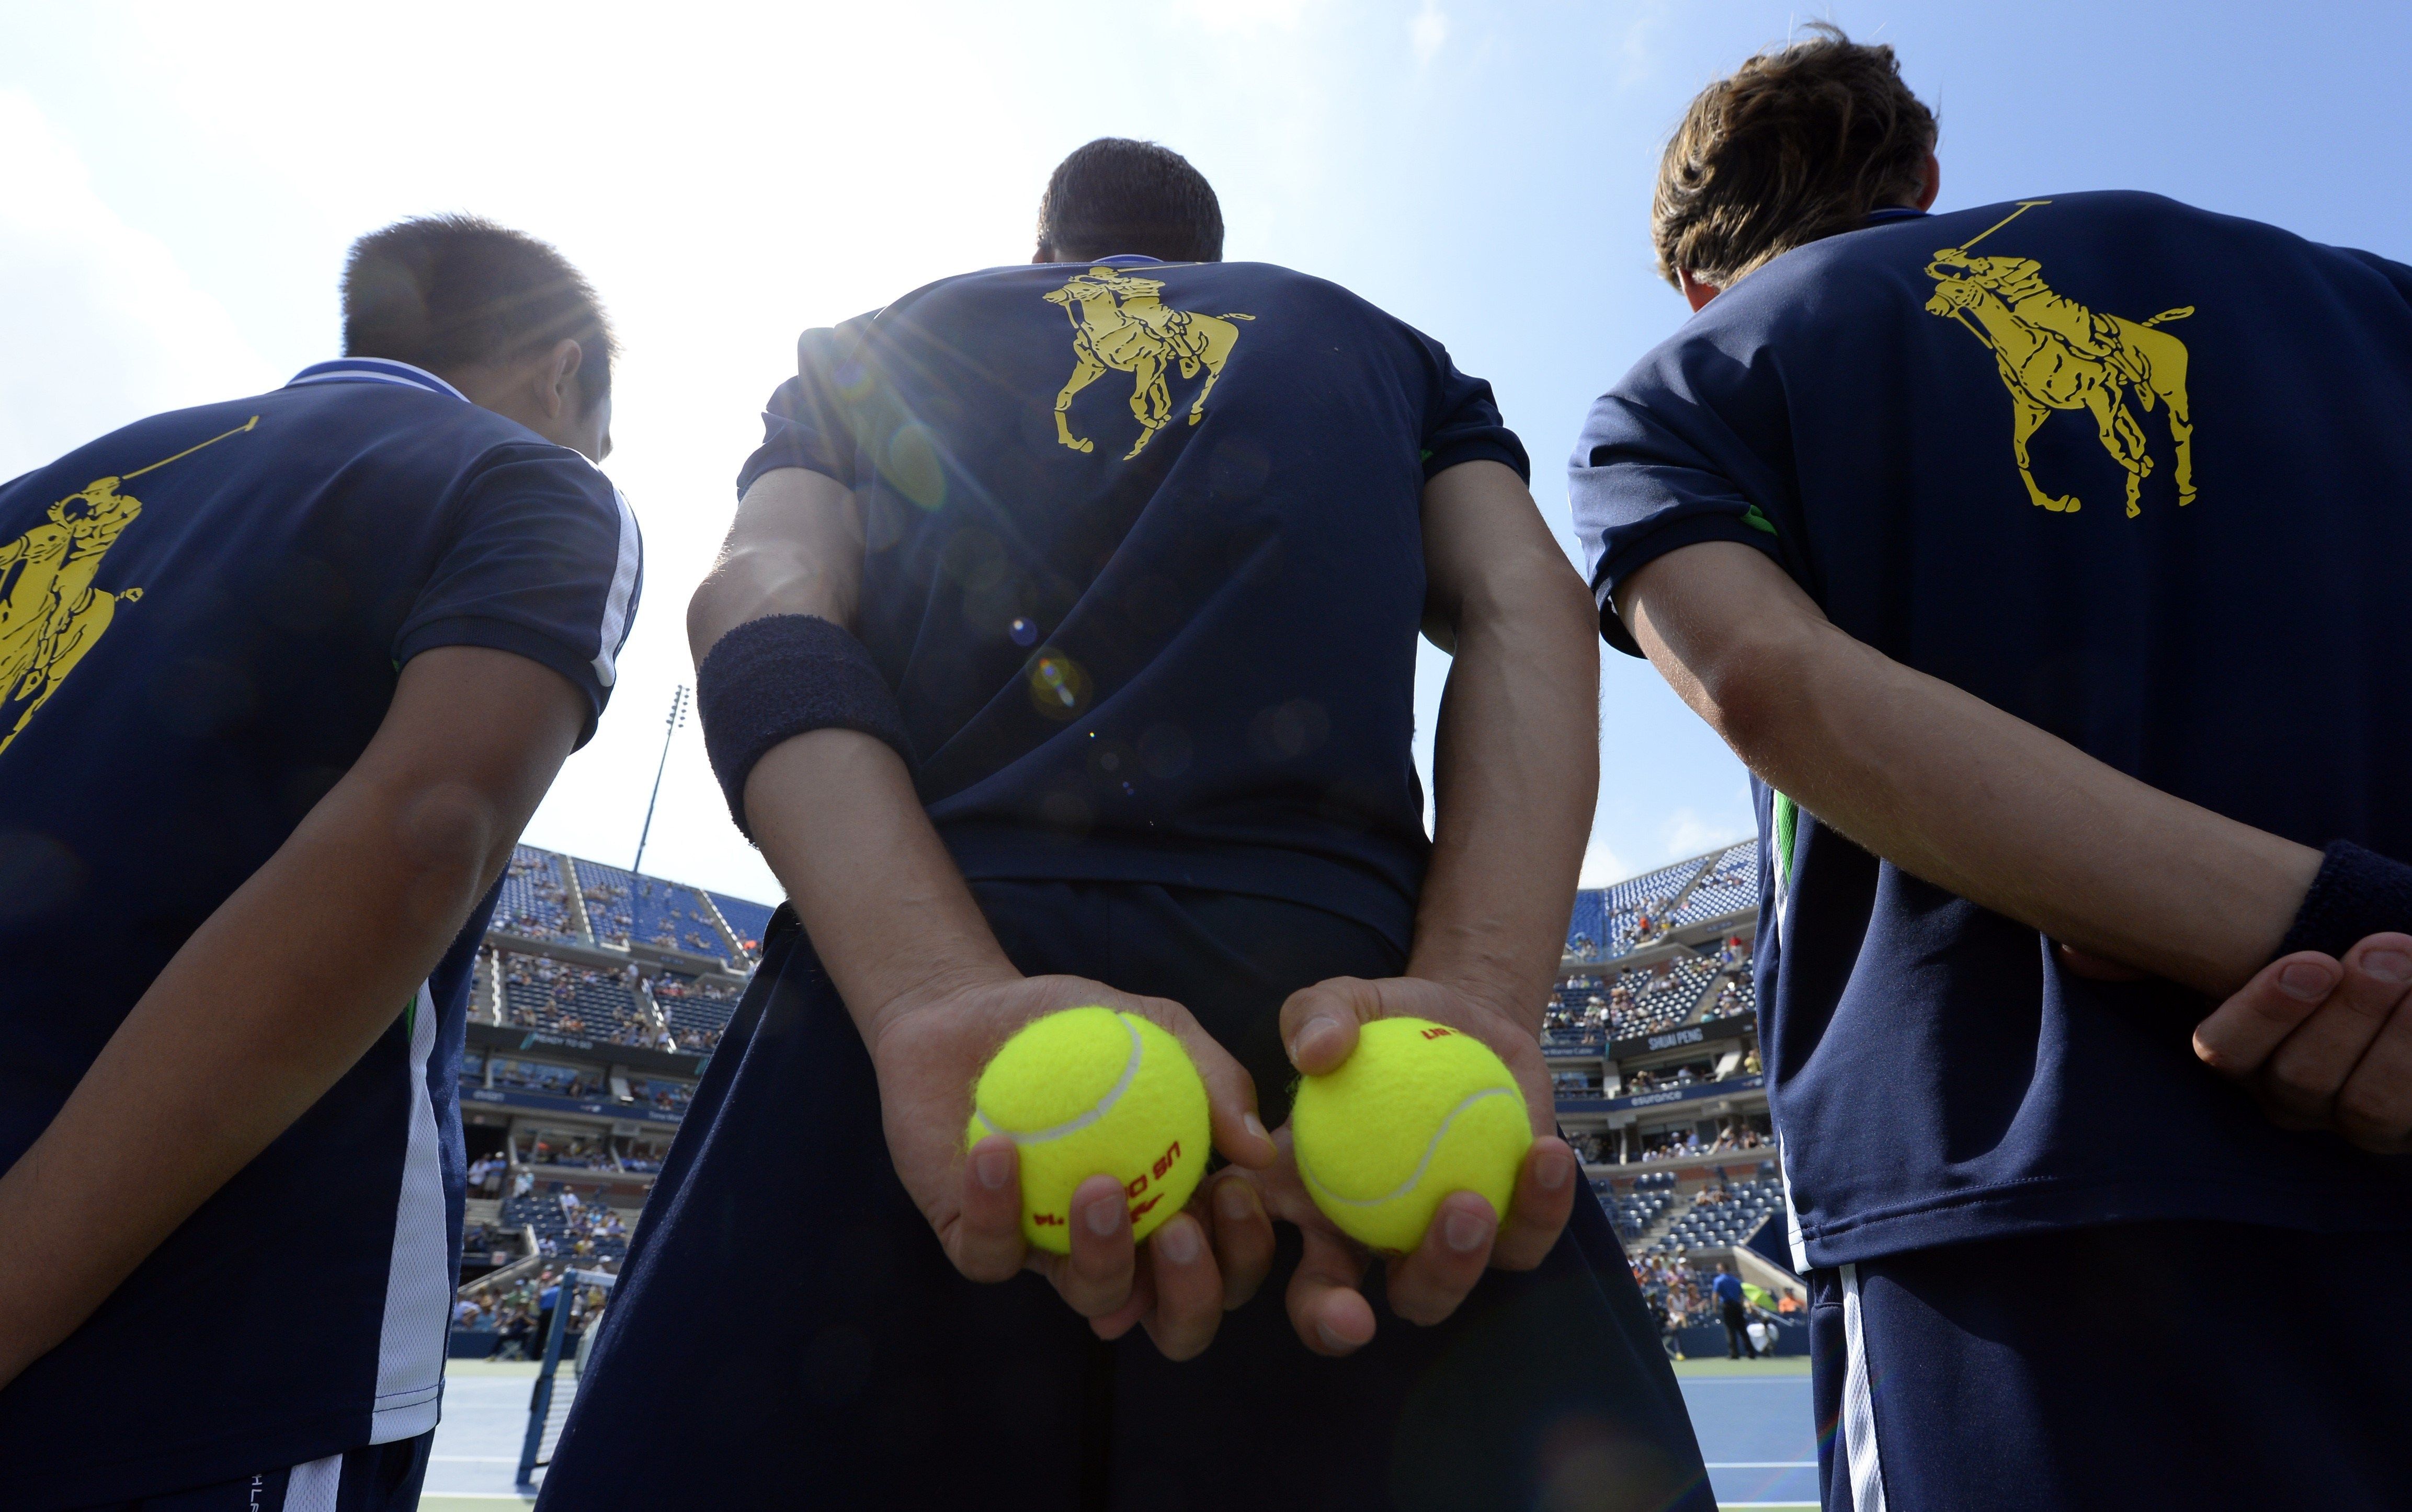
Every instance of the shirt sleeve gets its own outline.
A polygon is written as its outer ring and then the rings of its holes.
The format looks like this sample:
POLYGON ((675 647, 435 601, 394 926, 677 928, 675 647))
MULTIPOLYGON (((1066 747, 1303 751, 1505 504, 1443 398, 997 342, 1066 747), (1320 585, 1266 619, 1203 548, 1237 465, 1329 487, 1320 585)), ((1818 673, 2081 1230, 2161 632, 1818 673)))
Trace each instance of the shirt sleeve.
POLYGON ((1710 541, 1732 541, 1764 550, 1799 580, 1797 511, 1780 460, 1787 454, 1781 393, 1770 393, 1763 368, 1732 360, 1705 340, 1679 338, 1653 354, 1592 406, 1570 466, 1569 496, 1574 523, 1585 551, 1604 639, 1633 656, 1641 653, 1614 612, 1613 594, 1631 573, 1675 550, 1710 541))
POLYGON ((1416 331, 1429 373, 1428 400, 1421 444, 1423 474, 1428 479, 1448 468, 1476 460, 1494 460, 1511 467, 1529 484, 1530 460, 1517 434, 1505 424, 1488 381, 1467 375, 1456 369, 1444 346, 1416 331))
POLYGON ((850 490, 857 488, 857 438, 851 397, 859 397, 870 379, 862 347, 871 317, 863 316, 839 327, 807 330, 798 340, 798 373, 775 389, 762 415, 765 438, 742 467, 737 485, 740 496, 764 473, 785 467, 799 467, 827 475, 850 490))
POLYGON ((508 445, 485 454, 461 488, 454 511, 455 530, 397 635, 391 653, 397 668, 425 651, 452 644, 479 646, 526 656, 562 674, 586 697, 588 709, 578 744, 590 739, 616 680, 616 660, 632 623, 641 590, 642 550, 638 523, 621 493, 600 471, 573 452, 554 447, 508 445))

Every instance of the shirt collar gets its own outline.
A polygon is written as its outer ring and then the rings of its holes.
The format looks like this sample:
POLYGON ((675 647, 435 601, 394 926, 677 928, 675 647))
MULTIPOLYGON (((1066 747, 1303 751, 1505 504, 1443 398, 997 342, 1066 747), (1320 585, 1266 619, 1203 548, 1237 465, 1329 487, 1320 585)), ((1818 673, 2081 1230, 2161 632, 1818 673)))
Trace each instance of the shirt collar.
POLYGON ((334 383, 385 383, 416 388, 467 402, 465 395, 441 377, 416 366, 397 360, 377 358, 349 357, 316 362, 302 370, 285 387, 334 383))
POLYGON ((1149 255, 1120 254, 1081 260, 1091 266, 1113 265, 1120 266, 1127 265, 1136 266, 1158 264, 1164 260, 1149 255))
POLYGON ((1861 225, 1872 225, 1910 218, 1925 218, 1929 213, 1911 207, 1900 206, 1879 208, 1869 213, 1863 218, 1861 225))

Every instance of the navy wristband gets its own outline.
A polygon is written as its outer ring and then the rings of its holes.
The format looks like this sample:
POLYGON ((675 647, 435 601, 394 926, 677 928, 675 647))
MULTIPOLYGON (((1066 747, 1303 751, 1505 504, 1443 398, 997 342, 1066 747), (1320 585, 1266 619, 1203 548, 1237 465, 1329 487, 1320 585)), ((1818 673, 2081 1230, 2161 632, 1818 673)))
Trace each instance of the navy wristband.
POLYGON ((697 674, 697 705, 710 760, 739 829, 753 838, 743 806, 746 782, 759 757, 787 739, 819 728, 843 727, 871 735, 897 750, 910 767, 915 762, 899 703, 862 642, 832 622, 815 616, 787 614, 748 621, 724 635, 706 656, 697 674))
POLYGON ((2412 932, 2412 867, 2347 842, 2338 841, 2326 847, 2323 863, 2276 955, 2312 949, 2340 959, 2361 940, 2377 932, 2412 932))

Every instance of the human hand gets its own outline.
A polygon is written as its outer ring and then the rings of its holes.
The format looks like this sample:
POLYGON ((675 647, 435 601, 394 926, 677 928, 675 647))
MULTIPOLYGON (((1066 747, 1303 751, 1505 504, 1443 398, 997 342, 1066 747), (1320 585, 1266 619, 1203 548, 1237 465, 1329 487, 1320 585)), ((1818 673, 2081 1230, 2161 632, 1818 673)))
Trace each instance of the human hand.
MULTIPOLYGON (((1579 1167, 1572 1149, 1554 1133, 1553 1096, 1534 1028, 1448 984, 1421 978, 1335 978, 1294 992, 1282 1010, 1281 1026, 1293 1065, 1303 1074, 1323 1074, 1337 1068, 1355 1049, 1360 1023, 1381 1017, 1420 1017, 1468 1032, 1498 1053, 1522 1090, 1537 1138, 1525 1158, 1505 1223, 1484 1197, 1460 1191, 1445 1196, 1417 1250, 1388 1260, 1386 1295, 1392 1311, 1412 1322, 1432 1326, 1450 1316, 1488 1269, 1529 1270, 1540 1265, 1571 1214, 1579 1167)), ((1341 1233, 1313 1204, 1299 1177, 1287 1126, 1276 1137, 1283 1159, 1269 1167, 1223 1174, 1216 1189, 1217 1246, 1235 1255, 1270 1253, 1270 1223, 1286 1221, 1301 1229, 1305 1248, 1287 1292, 1289 1314, 1302 1342, 1317 1353, 1340 1357, 1362 1347, 1375 1332, 1373 1310, 1359 1287, 1372 1253, 1341 1233), (1262 1216, 1223 1217, 1224 1183, 1243 1182, 1262 1216)), ((1235 1280, 1250 1276, 1235 1266, 1235 1280)))
POLYGON ((2301 952, 2274 961, 2199 1023, 2192 1038, 2197 1056, 2219 1074, 2243 1085, 2281 1127, 2329 1129, 2361 1148, 2383 1153, 2412 1152, 2412 935, 2388 932, 2367 936, 2347 951, 2342 962, 2318 952, 2301 952))
POLYGON ((1210 1343, 1224 1311, 1225 1288, 1213 1244, 1196 1205, 1155 1229, 1144 1247, 1134 1244, 1125 1189, 1115 1177, 1100 1174, 1080 1184, 1071 1202, 1068 1256, 1033 1249, 1022 1236, 1017 1148, 1009 1138, 993 1135, 967 1152, 962 1144, 977 1077, 998 1047, 1025 1022, 1063 1008, 1096 1004, 1147 1018, 1181 1039, 1206 1084, 1214 1145, 1237 1167, 1271 1164, 1276 1152, 1257 1116, 1255 1088, 1246 1072, 1176 1002, 1133 996, 1083 978, 983 973, 920 987, 879 1010, 870 1040, 889 1150, 901 1180, 961 1273, 977 1282, 1001 1282, 1028 1268, 1044 1275, 1101 1338, 1114 1339, 1141 1323, 1169 1358, 1188 1358, 1210 1343))

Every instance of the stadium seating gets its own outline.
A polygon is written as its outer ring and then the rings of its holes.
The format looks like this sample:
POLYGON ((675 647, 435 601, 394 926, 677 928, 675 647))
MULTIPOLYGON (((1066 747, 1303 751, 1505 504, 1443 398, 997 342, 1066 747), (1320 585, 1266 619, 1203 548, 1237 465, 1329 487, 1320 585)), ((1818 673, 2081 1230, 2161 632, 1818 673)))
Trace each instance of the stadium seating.
POLYGON ((742 993, 738 989, 701 981, 677 973, 664 972, 653 983, 653 997, 680 1049, 705 1054, 715 1049, 742 993))
POLYGON ((500 959, 506 1020, 508 1024, 632 1045, 657 1045, 660 1036, 622 976, 599 969, 559 962, 544 957, 507 954, 500 959))
POLYGON ((1587 888, 1577 893, 1567 933, 1566 954, 1589 960, 1597 955, 1608 936, 1607 918, 1603 891, 1587 888))
POLYGON ((766 905, 715 892, 709 894, 711 902, 717 907, 747 961, 759 961, 760 942, 767 932, 773 909, 766 905))
MULTIPOLYGON (((599 1086, 570 1067, 499 1055, 493 1059, 493 1085, 502 1088, 539 1092, 568 1097, 587 1097, 598 1094, 599 1086)), ((463 1076, 464 1085, 481 1085, 484 1078, 484 1059, 473 1050, 464 1058, 463 1076)))
POLYGON ((1671 924, 1678 929, 1689 924, 1755 909, 1758 902, 1758 845, 1755 839, 1734 846, 1718 856, 1693 885, 1672 916, 1671 924))
POLYGON ((1664 1190, 1643 1189, 1618 1195, 1605 1183, 1594 1183, 1620 1238, 1628 1243, 1638 1239, 1665 1212, 1674 1200, 1672 1194, 1664 1190))
POLYGON ((633 898, 638 876, 624 870, 582 859, 571 860, 591 929, 596 943, 616 949, 626 949, 635 936, 636 923, 633 898))
MULTIPOLYGON (((622 950, 633 944, 660 946, 725 960, 731 950, 699 889, 579 859, 573 862, 597 943, 622 950)), ((759 910, 766 925, 769 909, 759 910)))
POLYGON ((1664 975, 1625 974, 1644 976, 1647 989, 1639 990, 1630 1006, 1612 1009, 1610 1019, 1611 1036, 1620 1038, 1655 1033, 1685 1022, 1699 1001, 1707 983, 1720 969, 1712 958, 1693 958, 1675 961, 1664 975))
POLYGON ((1704 1017, 1721 1017, 1756 1012, 1755 978, 1746 965, 1728 972, 1717 984, 1712 999, 1712 1006, 1704 1011, 1704 1017))
POLYGON ((501 1203, 501 1226, 514 1231, 533 1226, 537 1233, 540 1249, 547 1255, 580 1255, 581 1258, 612 1262, 614 1268, 625 1255, 627 1244, 625 1234, 615 1236, 594 1231, 597 1220, 595 1208, 583 1205, 574 1213, 564 1206, 557 1191, 507 1198, 501 1203), (582 1239, 591 1248, 582 1255, 576 1247, 582 1239))
POLYGON ((554 857, 525 845, 517 845, 507 866, 492 923, 495 929, 531 939, 581 940, 554 857))
POLYGON ((1783 1211, 1783 1196, 1780 1179, 1770 1177, 1710 1186, 1651 1249, 1677 1252, 1746 1244, 1763 1224, 1783 1211))
POLYGON ((1584 889, 1577 894, 1567 932, 1566 954, 1584 961, 1611 961, 1670 931, 1754 910, 1758 901, 1758 844, 1754 839, 1622 881, 1603 889, 1584 889))

